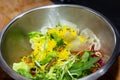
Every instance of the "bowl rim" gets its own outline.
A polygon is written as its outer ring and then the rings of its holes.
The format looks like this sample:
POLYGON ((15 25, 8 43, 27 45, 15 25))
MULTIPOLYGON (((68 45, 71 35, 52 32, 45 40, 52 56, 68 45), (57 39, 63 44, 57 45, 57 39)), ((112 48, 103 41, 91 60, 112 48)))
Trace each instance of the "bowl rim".
MULTIPOLYGON (((99 12, 88 7, 80 5, 66 4, 52 4, 54 5, 43 6, 30 9, 18 15, 9 22, 3 29, 0 35, 0 48, 1 46, 2 38, 4 35, 4 34, 6 31, 10 26, 10 25, 18 19, 25 15, 29 13, 37 10, 49 8, 64 7, 69 7, 80 8, 88 11, 103 19, 106 24, 108 24, 114 35, 115 43, 115 47, 113 53, 111 57, 105 65, 94 73, 91 74, 85 77, 78 79, 81 80, 85 80, 87 79, 92 80, 96 79, 101 76, 105 73, 107 72, 107 71, 114 62, 116 58, 118 55, 118 50, 119 52, 118 47, 120 46, 116 44, 120 44, 120 42, 118 41, 120 37, 119 38, 119 34, 118 32, 114 26, 110 21, 111 20, 109 20, 103 15, 99 12)), ((1 53, 2 53, 0 49, 0 60, 1 68, 9 75, 13 78, 16 79, 20 79, 25 80, 28 79, 24 77, 15 72, 12 68, 9 67, 3 58, 1 53)))

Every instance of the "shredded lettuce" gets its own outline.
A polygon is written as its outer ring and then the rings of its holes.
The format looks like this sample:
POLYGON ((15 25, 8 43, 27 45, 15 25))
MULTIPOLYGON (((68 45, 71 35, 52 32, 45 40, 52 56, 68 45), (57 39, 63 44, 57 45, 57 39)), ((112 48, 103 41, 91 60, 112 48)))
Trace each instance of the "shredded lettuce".
POLYGON ((28 34, 30 38, 31 39, 36 37, 40 37, 44 35, 39 32, 35 31, 36 32, 31 32, 28 34))

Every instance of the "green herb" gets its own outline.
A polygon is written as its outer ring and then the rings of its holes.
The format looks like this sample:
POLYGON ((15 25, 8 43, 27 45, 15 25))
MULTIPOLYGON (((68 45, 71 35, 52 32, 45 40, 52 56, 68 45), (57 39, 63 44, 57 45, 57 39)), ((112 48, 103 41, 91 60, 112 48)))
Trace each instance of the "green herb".
POLYGON ((65 44, 62 38, 61 38, 55 33, 53 33, 50 35, 52 39, 53 38, 57 43, 57 47, 61 47, 61 46, 65 45, 65 44))
POLYGON ((81 62, 87 62, 90 56, 90 53, 88 51, 84 51, 84 55, 80 58, 82 59, 81 62))
POLYGON ((94 67, 94 65, 98 60, 98 58, 91 58, 93 57, 89 56, 89 52, 85 51, 82 57, 81 56, 81 61, 76 61, 69 70, 70 72, 73 76, 77 76, 78 78, 81 77, 85 76, 90 74, 90 73, 89 69, 93 67, 94 67))

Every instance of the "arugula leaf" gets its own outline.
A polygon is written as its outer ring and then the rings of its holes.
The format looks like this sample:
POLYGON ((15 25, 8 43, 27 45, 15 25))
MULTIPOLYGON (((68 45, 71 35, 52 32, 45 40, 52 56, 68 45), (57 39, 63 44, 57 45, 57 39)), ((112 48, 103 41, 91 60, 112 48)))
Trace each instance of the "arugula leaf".
POLYGON ((82 67, 85 65, 81 62, 75 62, 71 68, 69 70, 72 75, 74 75, 78 76, 82 75, 82 67))
POLYGON ((93 67, 94 67, 94 62, 95 64, 98 60, 98 58, 94 58, 90 57, 91 58, 87 61, 85 62, 79 61, 81 62, 75 62, 71 68, 70 69, 70 73, 75 76, 80 77, 82 77, 86 75, 90 74, 90 72, 88 70, 93 67), (85 74, 85 72, 86 72, 86 73, 85 74), (87 74, 87 72, 88 72, 88 73, 87 74))
POLYGON ((90 69, 92 67, 94 67, 94 63, 95 63, 100 59, 96 57, 94 58, 90 57, 92 58, 88 59, 90 60, 85 63, 84 64, 83 70, 90 69))
POLYGON ((84 51, 84 53, 82 57, 80 58, 82 59, 81 62, 87 62, 89 58, 90 54, 88 51, 84 51))

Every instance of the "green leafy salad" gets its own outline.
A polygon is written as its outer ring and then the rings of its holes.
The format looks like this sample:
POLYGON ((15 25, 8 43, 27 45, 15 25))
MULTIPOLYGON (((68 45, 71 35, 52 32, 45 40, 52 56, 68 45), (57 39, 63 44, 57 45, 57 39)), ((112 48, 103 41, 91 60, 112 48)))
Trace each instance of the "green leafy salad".
POLYGON ((50 28, 45 31, 36 31, 30 32, 28 33, 32 50, 32 51, 29 55, 25 56, 22 57, 20 62, 13 63, 13 70, 14 70, 19 74, 32 80, 76 80, 80 78, 84 77, 96 71, 104 65, 104 61, 102 60, 103 54, 101 50, 100 51, 101 47, 100 41, 98 38, 90 29, 86 28, 82 30, 78 30, 78 28, 68 25, 63 24, 59 24, 52 28, 50 28))

